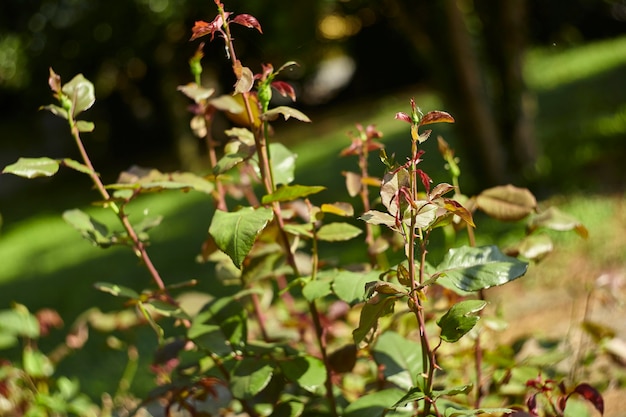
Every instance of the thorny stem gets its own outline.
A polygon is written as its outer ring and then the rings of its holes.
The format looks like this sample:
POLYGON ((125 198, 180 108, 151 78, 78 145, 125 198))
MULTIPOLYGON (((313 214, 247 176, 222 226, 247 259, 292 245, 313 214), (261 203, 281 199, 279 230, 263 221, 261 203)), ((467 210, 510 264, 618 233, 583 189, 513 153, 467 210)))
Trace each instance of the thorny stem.
POLYGON ((169 302, 175 304, 175 302, 168 294, 164 283, 159 273, 148 254, 145 246, 138 236, 125 213, 115 202, 111 201, 111 197, 100 178, 96 172, 83 144, 79 131, 71 112, 68 112, 68 118, 71 130, 71 134, 75 141, 84 163, 89 169, 89 175, 92 181, 107 204, 115 213, 122 224, 133 244, 133 248, 136 255, 141 259, 148 270, 158 288, 164 293, 169 302))
MULTIPOLYGON (((254 129, 255 144, 259 161, 258 162, 261 174, 261 178, 267 194, 272 194, 275 190, 268 150, 266 136, 268 127, 267 121, 263 121, 262 126, 258 128, 254 129)), ((326 384, 327 397, 332 416, 338 416, 335 399, 333 393, 332 387, 331 372, 326 353, 326 345, 324 331, 317 308, 314 302, 309 302, 309 309, 313 320, 318 342, 327 373, 326 384)), ((282 242, 288 263, 296 276, 300 276, 294 255, 290 247, 288 236, 285 230, 280 205, 277 201, 271 204, 274 216, 278 224, 282 242)), ((226 35, 226 42, 229 54, 234 70, 240 65, 237 59, 228 23, 222 6, 218 3, 218 10, 224 22, 224 28, 226 35)), ((249 92, 243 92, 242 96, 247 116, 252 128, 254 128, 254 117, 249 92)))

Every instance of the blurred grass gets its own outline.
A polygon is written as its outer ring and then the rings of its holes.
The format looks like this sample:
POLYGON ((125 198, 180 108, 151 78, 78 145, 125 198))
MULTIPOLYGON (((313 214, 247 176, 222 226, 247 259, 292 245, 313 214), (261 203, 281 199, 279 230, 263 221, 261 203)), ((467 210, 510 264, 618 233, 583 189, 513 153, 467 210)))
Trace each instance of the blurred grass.
MULTIPOLYGON (((626 262, 622 247, 613 245, 621 230, 613 223, 618 220, 624 225, 623 197, 626 124, 626 37, 565 51, 551 49, 530 52, 526 75, 537 96, 536 131, 546 156, 540 162, 541 180, 550 186, 552 193, 566 196, 554 201, 566 211, 575 215, 590 229, 592 238, 585 243, 569 234, 557 238, 564 251, 582 244, 599 267, 626 262), (597 195, 609 191, 613 197, 597 195)), ((26 304, 32 311, 45 307, 57 309, 69 325, 78 314, 94 305, 107 310, 121 307, 121 301, 93 290, 93 282, 112 282, 140 289, 150 285, 150 278, 130 251, 124 248, 96 249, 86 242, 60 218, 62 211, 88 202, 69 193, 56 193, 52 190, 45 194, 24 196, 5 203, 10 204, 0 238, 0 308, 5 308, 13 301, 26 304), (44 214, 21 218, 18 214, 35 212, 46 206, 44 214), (20 209, 26 203, 38 208, 20 209)), ((442 108, 439 99, 431 92, 415 90, 331 110, 328 114, 313 117, 313 124, 294 127, 292 122, 276 127, 278 141, 285 137, 289 147, 299 155, 295 182, 308 185, 326 184, 329 190, 314 198, 324 202, 346 199, 342 170, 356 170, 356 159, 337 157, 340 150, 349 145, 347 131, 355 131, 354 123, 375 124, 383 132, 389 155, 395 152, 400 162, 408 153, 408 127, 392 118, 397 111, 410 111, 409 99, 413 96, 424 111, 442 108)), ((210 224, 212 205, 209 197, 198 193, 167 192, 143 197, 134 204, 133 218, 137 219, 147 209, 153 214, 164 215, 165 221, 151 233, 152 243, 149 250, 166 282, 170 283, 194 278, 199 280, 199 290, 215 294, 217 284, 212 278, 211 266, 193 262, 210 224)), ((70 374, 89 375, 83 387, 94 396, 103 391, 113 391, 124 366, 124 354, 106 349, 105 336, 92 335, 86 350, 69 359, 64 366, 70 374), (92 368, 92 363, 99 363, 97 374, 92 368)), ((523 225, 498 225, 478 218, 479 236, 482 243, 507 242, 523 233, 523 225)), ((436 148, 436 140, 426 142, 427 157, 424 168, 437 182, 447 180, 436 148)), ((154 335, 147 331, 136 334, 119 335, 149 352, 156 342, 154 335)), ((347 262, 363 249, 359 244, 348 247, 335 244, 328 250, 341 262, 347 262)), ((97 219, 110 224, 112 219, 100 209, 88 208, 97 219)), ((434 134, 443 134, 453 147, 457 139, 448 137, 447 126, 436 126, 434 134)), ((373 175, 382 175, 382 166, 374 154, 371 161, 373 175)), ((145 392, 146 375, 142 375, 135 387, 140 394, 145 392)))

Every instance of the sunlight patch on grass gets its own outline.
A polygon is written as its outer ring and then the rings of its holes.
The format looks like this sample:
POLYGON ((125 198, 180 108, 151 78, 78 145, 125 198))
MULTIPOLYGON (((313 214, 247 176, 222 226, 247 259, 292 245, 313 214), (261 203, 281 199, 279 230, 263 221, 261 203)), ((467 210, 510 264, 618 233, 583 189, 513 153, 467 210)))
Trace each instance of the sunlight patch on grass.
POLYGON ((626 63, 626 36, 619 38, 595 42, 582 46, 577 46, 564 51, 556 47, 541 48, 529 52, 526 57, 525 78, 530 87, 536 91, 553 89, 559 86, 596 75, 626 63))

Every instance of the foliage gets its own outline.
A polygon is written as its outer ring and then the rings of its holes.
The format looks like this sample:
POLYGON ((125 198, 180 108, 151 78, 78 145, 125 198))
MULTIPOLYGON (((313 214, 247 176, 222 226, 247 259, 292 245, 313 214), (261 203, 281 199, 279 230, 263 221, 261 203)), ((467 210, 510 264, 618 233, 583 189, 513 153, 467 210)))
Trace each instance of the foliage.
POLYGON ((116 215, 120 229, 113 230, 80 209, 67 210, 62 217, 93 245, 103 248, 128 245, 152 278, 152 285, 139 292, 120 283, 94 283, 96 289, 122 299, 124 308, 113 317, 88 311, 78 322, 59 352, 42 353, 35 342, 54 321, 50 315, 35 317, 21 305, 3 312, 0 328, 2 348, 22 344, 23 364, 3 363, 0 392, 10 415, 108 415, 114 407, 121 413, 131 413, 128 389, 137 352, 129 345, 129 367, 117 394, 99 409, 79 391, 78 383, 63 376, 55 377, 55 363, 84 343, 88 326, 112 331, 147 324, 154 330, 159 345, 152 365, 156 386, 142 404, 162 403, 165 416, 181 408, 193 415, 306 416, 382 416, 563 415, 572 398, 581 397, 602 413, 602 396, 586 382, 576 382, 572 390, 565 383, 540 377, 544 366, 526 366, 503 346, 487 346, 483 341, 491 329, 482 322, 486 289, 511 282, 525 274, 530 262, 545 255, 553 245, 540 229, 574 230, 585 238, 587 231, 583 225, 553 208, 541 212, 532 193, 510 185, 489 188, 472 197, 462 195, 458 181, 461 171, 452 149, 440 136, 437 140, 452 182, 437 184, 419 167, 425 152, 419 146, 432 135, 425 125, 455 122, 451 115, 440 110, 423 113, 412 99, 410 113, 398 112, 395 118, 410 125, 407 144, 411 151, 403 164, 386 154, 380 133, 374 126, 358 127, 342 156, 356 156, 359 171, 344 173, 348 198, 358 198, 363 212, 356 220, 350 201, 315 203, 325 187, 293 184, 296 155, 280 144, 270 141, 271 123, 279 117, 311 122, 299 109, 273 103, 274 92, 294 102, 297 91, 278 77, 296 63, 288 62, 277 69, 266 63, 257 74, 238 60, 231 31, 239 25, 262 33, 261 24, 251 15, 230 13, 216 0, 218 14, 212 22, 196 21, 191 39, 223 40, 236 80, 232 96, 213 97, 214 91, 201 86, 203 43, 189 62, 194 81, 178 89, 192 101, 191 130, 206 141, 212 172, 203 175, 133 168, 123 173, 116 183, 105 185, 92 164, 81 137, 96 127, 79 117, 95 103, 94 85, 80 74, 64 85, 58 75, 50 68, 49 85, 57 102, 42 108, 66 120, 82 159, 21 158, 2 171, 27 178, 49 177, 65 166, 88 176, 101 196, 97 204, 116 215), (216 208, 199 259, 216 265, 211 279, 229 288, 229 294, 206 294, 207 302, 198 309, 187 308, 175 295, 198 283, 194 280, 166 284, 149 255, 149 230, 162 224, 161 216, 132 222, 126 209, 143 194, 175 190, 196 191, 212 196, 216 208), (528 234, 518 245, 503 251, 495 246, 476 247, 474 235, 476 209, 502 221, 528 220, 528 234), (367 248, 358 264, 338 265, 320 258, 320 245, 348 245, 362 234, 367 248), (224 111, 236 126, 226 131, 230 141, 221 150, 212 135, 213 119, 217 111, 224 111), (437 267, 430 264, 427 256, 432 233, 444 232, 450 249, 437 267), (387 171, 382 179, 370 175, 368 155, 377 150, 387 171), (379 197, 370 196, 370 188, 377 188, 379 197))

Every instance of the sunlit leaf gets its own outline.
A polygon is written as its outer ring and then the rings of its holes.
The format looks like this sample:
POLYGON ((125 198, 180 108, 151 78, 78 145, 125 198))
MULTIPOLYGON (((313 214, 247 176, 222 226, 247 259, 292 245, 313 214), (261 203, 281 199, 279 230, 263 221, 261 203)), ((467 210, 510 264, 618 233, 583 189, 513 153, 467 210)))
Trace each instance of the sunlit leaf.
POLYGON ((459 217, 469 225, 475 228, 475 226, 471 212, 464 207, 458 202, 454 200, 450 199, 444 198, 444 208, 449 212, 459 217))
POLYGON ((219 110, 227 112, 234 114, 243 113, 245 108, 236 100, 230 95, 222 95, 213 99, 209 100, 209 104, 219 110))
POLYGON ((138 299, 139 295, 136 291, 127 287, 115 284, 109 283, 99 282, 94 284, 94 287, 98 290, 103 292, 108 293, 114 296, 118 296, 125 297, 131 299, 138 299))
POLYGON ((326 189, 326 187, 320 186, 285 185, 279 188, 273 193, 269 195, 265 195, 262 199, 262 204, 268 204, 274 202, 281 202, 290 201, 310 195, 318 193, 326 189))
POLYGON ((588 237, 588 231, 585 226, 580 223, 576 218, 563 212, 557 208, 552 206, 546 210, 534 216, 529 223, 530 230, 534 230, 538 228, 545 228, 558 231, 568 231, 573 230, 577 232, 581 237, 586 238, 588 237))
POLYGON ((337 202, 330 204, 329 203, 322 204, 320 208, 322 212, 327 213, 331 213, 339 216, 348 217, 352 217, 354 214, 354 210, 351 204, 343 202, 337 202))
POLYGON ((335 223, 324 224, 317 232, 317 238, 322 241, 331 241, 335 242, 340 241, 346 241, 351 239, 361 234, 362 230, 355 226, 348 223, 340 222, 333 222, 335 223))
POLYGON ((7 348, 14 345, 18 341, 18 337, 24 337, 32 339, 38 338, 40 333, 40 327, 37 318, 32 314, 23 306, 16 306, 15 308, 0 311, 0 335, 7 336, 4 340, 0 341, 0 348, 7 348))
POLYGON ((335 294, 342 300, 350 304, 353 304, 365 301, 366 283, 376 281, 379 279, 380 271, 374 270, 366 272, 356 272, 345 270, 338 271, 333 280, 332 287, 335 294))
POLYGON ((207 88, 200 86, 193 82, 185 85, 178 86, 177 90, 183 93, 184 95, 198 103, 202 102, 202 101, 207 99, 213 95, 216 89, 211 88, 207 88))
POLYGON ((329 279, 318 278, 318 279, 309 282, 303 287, 302 292, 303 296, 309 301, 311 302, 325 297, 331 293, 331 280, 329 279))
POLYGON ((32 378, 43 378, 50 377, 54 372, 54 366, 51 360, 46 355, 32 347, 26 346, 23 352, 23 365, 25 373, 32 378))
POLYGON ((235 16, 230 20, 232 23, 236 23, 246 27, 255 29, 262 34, 261 26, 257 19, 253 16, 249 14, 239 14, 235 16))
POLYGON ((385 225, 391 228, 396 228, 396 219, 389 214, 374 210, 369 210, 358 218, 370 224, 381 225, 385 225))
POLYGON ((419 125, 421 126, 436 123, 454 123, 455 121, 453 117, 449 113, 442 111, 431 111, 421 117, 419 125))
POLYGON ((346 186, 348 193, 352 198, 359 194, 362 188, 361 180, 361 176, 355 173, 347 171, 341 172, 346 178, 346 186))
POLYGON ((476 198, 477 207, 493 218, 505 221, 514 221, 522 219, 536 210, 537 202, 534 196, 528 189, 516 187, 512 185, 494 187, 483 191, 476 198))
POLYGON ((209 229, 209 234, 213 237, 219 249, 226 253, 232 260, 235 265, 240 268, 245 258, 250 251, 257 237, 273 217, 273 213, 271 209, 267 208, 261 208, 255 209, 251 207, 247 207, 235 212, 225 212, 220 210, 216 210, 209 229))
POLYGON ((73 104, 72 109, 74 118, 75 117, 82 112, 90 108, 95 102, 95 92, 93 84, 81 74, 78 74, 69 82, 62 86, 62 92, 69 97, 73 104))
POLYGON ((457 288, 464 291, 476 291, 494 286, 501 285, 523 276, 527 272, 528 264, 517 259, 504 255, 496 246, 470 247, 465 246, 449 250, 442 262, 436 269, 443 275, 437 280, 439 284, 453 290, 457 288))
MULTIPOLYGON (((487 416, 495 415, 499 415, 503 413, 512 413, 516 410, 505 408, 485 408, 466 410, 460 410, 456 408, 449 407, 445 411, 445 417, 467 417, 483 415, 489 415, 487 416)), ((532 417, 529 413, 527 417, 532 417)), ((521 414, 520 417, 524 417, 521 414)))
POLYGON ((290 184, 295 179, 295 173, 297 154, 292 152, 286 147, 280 143, 271 143, 269 146, 269 150, 271 157, 271 161, 274 184, 277 186, 281 184, 290 184))
POLYGON ((437 321, 437 325, 441 328, 440 338, 447 342, 452 343, 456 342, 473 328, 480 318, 477 314, 480 311, 487 305, 486 301, 480 300, 465 300, 455 304, 437 321))
POLYGON ((554 246, 552 240, 548 235, 542 234, 532 234, 525 237, 516 245, 506 252, 515 256, 519 255, 527 259, 537 260, 542 258, 551 252, 552 252, 554 246))
POLYGON ((286 106, 278 106, 278 107, 271 109, 264 113, 263 112, 262 118, 266 120, 272 121, 277 119, 280 114, 287 120, 292 117, 301 121, 306 122, 311 122, 308 116, 296 109, 286 106))
POLYGON ((151 169, 134 166, 128 170, 121 173, 118 179, 118 183, 107 185, 109 189, 121 190, 126 189, 138 190, 142 192, 156 192, 164 190, 180 189, 185 190, 195 190, 209 194, 213 192, 214 188, 214 184, 203 177, 189 172, 179 172, 163 173, 155 169, 151 169))
POLYGON ((111 246, 114 242, 109 235, 108 228, 103 224, 99 222, 86 213, 78 209, 74 209, 65 211, 62 216, 65 221, 81 233, 82 236, 93 244, 105 248, 111 246))
POLYGON ((417 385, 417 378, 423 372, 422 361, 422 349, 420 344, 412 340, 407 339, 396 332, 389 330, 381 334, 377 340, 372 352, 374 358, 379 365, 383 365, 383 372, 385 380, 393 383, 404 390, 408 390, 417 385))
POLYGON ((235 93, 246 93, 251 90, 254 83, 254 75, 252 71, 247 67, 241 67, 241 75, 238 79, 235 85, 235 93))
POLYGON ((9 173, 26 178, 49 177, 57 173, 59 166, 59 162, 50 158, 45 157, 37 158, 25 158, 21 157, 13 164, 6 166, 1 173, 9 173))
POLYGON ((319 359, 308 355, 302 355, 288 358, 279 362, 279 366, 288 380, 295 382, 304 389, 310 392, 314 392, 323 385, 326 379, 326 369, 323 362, 319 359))
POLYGON ((68 115, 68 111, 57 105, 51 104, 44 106, 40 107, 40 110, 47 110, 49 111, 56 116, 67 120, 69 118, 68 115))
POLYGON ((67 158, 65 158, 59 162, 66 166, 79 172, 84 173, 90 175, 95 173, 85 165, 77 161, 67 158))
POLYGON ((95 129, 95 125, 93 122, 81 120, 77 120, 79 121, 76 121, 76 126, 79 132, 87 132, 87 133, 91 132, 95 129))

